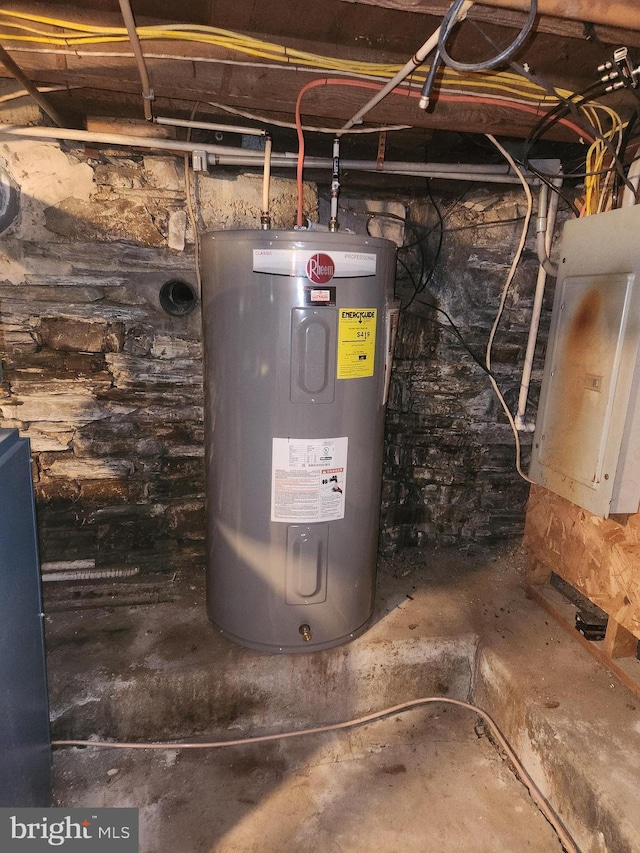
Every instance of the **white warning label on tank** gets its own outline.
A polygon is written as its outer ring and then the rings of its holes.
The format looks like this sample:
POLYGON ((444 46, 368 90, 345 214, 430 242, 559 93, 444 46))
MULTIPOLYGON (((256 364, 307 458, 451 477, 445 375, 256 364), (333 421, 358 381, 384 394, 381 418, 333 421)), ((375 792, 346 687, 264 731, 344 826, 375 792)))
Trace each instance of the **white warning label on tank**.
POLYGON ((278 275, 306 277, 315 284, 323 284, 334 278, 364 277, 376 275, 377 259, 376 253, 336 251, 329 249, 304 250, 300 249, 253 249, 253 271, 278 275))
POLYGON ((306 523, 337 520, 344 517, 348 442, 347 436, 323 439, 273 438, 272 460, 271 507, 271 520, 277 522, 294 522, 306 523))

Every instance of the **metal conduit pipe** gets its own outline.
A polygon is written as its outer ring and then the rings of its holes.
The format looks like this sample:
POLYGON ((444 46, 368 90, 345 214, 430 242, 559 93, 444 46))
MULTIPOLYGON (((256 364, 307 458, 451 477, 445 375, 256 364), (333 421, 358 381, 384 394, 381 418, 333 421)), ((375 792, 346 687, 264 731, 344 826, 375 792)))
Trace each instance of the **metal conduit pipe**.
MULTIPOLYGON (((98 143, 173 152, 187 153, 202 152, 210 165, 260 167, 265 157, 262 152, 215 145, 180 141, 151 139, 146 137, 62 128, 32 127, 20 127, 0 124, 0 135, 98 143)), ((444 179, 475 180, 485 180, 489 182, 515 183, 519 179, 508 174, 505 166, 442 164, 416 164, 397 162, 389 162, 382 171, 392 174, 415 176, 440 177, 444 179)), ((271 156, 271 166, 281 168, 296 168, 296 155, 290 152, 271 156)), ((355 171, 381 171, 375 161, 350 160, 343 163, 343 167, 355 171)), ((330 169, 332 165, 331 158, 307 158, 308 168, 330 169)))
POLYGON ((263 192, 261 218, 261 227, 264 231, 270 229, 271 223, 269 198, 270 192, 270 177, 272 150, 272 137, 267 134, 265 146, 263 174, 263 192))
MULTIPOLYGON (((498 171, 489 172, 476 171, 476 167, 471 164, 465 166, 457 164, 443 168, 442 164, 433 164, 390 162, 380 168, 376 161, 354 160, 344 160, 341 165, 345 171, 367 171, 383 174, 390 174, 402 176, 428 177, 453 180, 474 181, 490 183, 520 184, 520 179, 501 166, 498 171)), ((256 158, 242 154, 215 154, 208 157, 210 166, 256 166, 256 158)), ((326 170, 331 169, 332 163, 331 158, 305 157, 306 168, 326 170)), ((296 164, 291 155, 273 155, 271 165, 275 168, 295 168, 296 164)), ((538 185, 539 181, 531 172, 526 175, 532 185, 538 185)))
MULTIPOLYGON (((424 62, 427 56, 437 47, 440 34, 440 26, 434 32, 395 76, 350 119, 346 122, 337 135, 341 135, 357 124, 361 123, 364 116, 368 113, 420 65, 424 62)), ((458 14, 458 20, 463 19, 475 0, 465 0, 458 14)))
MULTIPOLYGON (((521 380, 517 411, 514 419, 517 430, 525 432, 533 432, 535 428, 535 421, 526 421, 526 412, 532 368, 546 283, 547 273, 542 262, 538 270, 531 320, 521 380)), ((544 209, 545 213, 545 229, 543 236, 545 254, 548 258, 555 227, 559 199, 559 195, 553 191, 546 211, 548 192, 547 184, 542 184, 539 199, 539 215, 544 209)), ((559 177, 553 180, 554 185, 560 189, 563 179, 559 177)))
POLYGON ((150 86, 150 82, 145 60, 143 55, 139 38, 136 29, 135 21, 129 0, 119 0, 120 8, 131 44, 141 80, 142 86, 142 93, 145 119, 149 121, 153 119, 152 102, 155 97, 154 93, 150 86))
MULTIPOLYGON (((550 260, 547 247, 548 217, 547 201, 548 197, 548 190, 547 186, 544 182, 541 187, 540 195, 539 208, 536 227, 536 246, 538 257, 540 264, 548 275, 555 277, 558 275, 558 269, 550 260)), ((552 193, 552 200, 557 197, 557 193, 552 193)), ((554 179, 555 186, 558 179, 554 179)))
MULTIPOLYGON (((52 128, 37 126, 24 127, 0 124, 0 135, 57 140, 88 142, 181 153, 202 153, 210 166, 220 165, 258 167, 262 165, 264 157, 263 152, 208 144, 169 140, 160 140, 138 136, 61 128, 52 128)), ((344 169, 356 171, 384 172, 390 174, 500 183, 519 183, 519 179, 503 165, 441 164, 406 163, 390 161, 380 170, 376 161, 348 160, 341 163, 344 169)), ((285 153, 271 156, 271 166, 278 168, 295 168, 297 154, 285 153)), ((308 168, 330 169, 332 165, 331 158, 307 158, 308 168)), ((538 179, 530 173, 524 173, 532 184, 537 185, 538 179)))
POLYGON ((159 125, 177 127, 236 133, 245 135, 266 136, 267 132, 263 129, 253 127, 237 126, 190 120, 186 120, 162 117, 154 117, 153 122, 159 125))

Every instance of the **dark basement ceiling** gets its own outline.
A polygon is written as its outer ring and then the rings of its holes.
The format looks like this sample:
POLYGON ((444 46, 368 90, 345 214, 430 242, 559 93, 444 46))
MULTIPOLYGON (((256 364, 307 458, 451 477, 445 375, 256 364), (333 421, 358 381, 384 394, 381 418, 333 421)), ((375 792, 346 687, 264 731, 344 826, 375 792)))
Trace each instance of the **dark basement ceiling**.
MULTIPOLYGON (((438 25, 449 3, 421 0, 325 0, 321 3, 295 0, 193 0, 188 5, 171 0, 131 0, 138 26, 170 22, 206 25, 237 31, 290 47, 343 59, 404 64, 438 25)), ((246 55, 194 42, 157 40, 142 42, 155 95, 154 109, 157 115, 187 118, 197 103, 197 119, 247 123, 245 119, 232 118, 212 102, 283 121, 292 121, 296 96, 302 85, 315 77, 326 76, 279 65, 222 64, 217 60, 247 61, 246 55), (179 61, 152 57, 166 53, 182 57, 179 61), (191 61, 195 55, 212 61, 191 61)), ((84 127, 88 117, 143 118, 138 72, 127 41, 83 46, 84 56, 46 52, 46 46, 15 42, 1 36, 10 31, 0 18, 0 43, 36 85, 64 85, 73 88, 46 96, 73 126, 84 127)), ((517 58, 546 82, 576 92, 595 81, 595 67, 610 56, 614 47, 628 44, 640 57, 640 14, 628 14, 629 29, 544 15, 538 18, 535 32, 517 58)), ((439 102, 425 114, 413 99, 390 96, 366 117, 371 124, 406 124, 418 129, 394 135, 394 146, 406 152, 417 145, 422 160, 424 143, 434 130, 493 134, 504 137, 525 137, 537 118, 504 106, 439 102)), ((478 5, 455 37, 452 51, 464 60, 477 61, 494 53, 477 28, 501 46, 511 42, 526 13, 478 5)), ((335 86, 313 89, 304 97, 304 123, 340 127, 372 95, 368 91, 335 86)), ((91 0, 75 5, 51 0, 41 3, 15 2, 11 11, 105 26, 123 27, 117 0, 91 0)), ((637 101, 627 91, 608 100, 624 117, 630 115, 637 101)), ((629 0, 598 4, 600 19, 607 20, 606 8, 615 6, 620 21, 620 8, 637 6, 629 0)), ((548 138, 573 141, 576 137, 562 127, 555 127, 548 138)), ((60 27, 37 25, 59 36, 60 27)), ((582 1, 570 5, 578 9, 590 8, 582 1)), ((1 77, 10 73, 0 65, 1 77)))

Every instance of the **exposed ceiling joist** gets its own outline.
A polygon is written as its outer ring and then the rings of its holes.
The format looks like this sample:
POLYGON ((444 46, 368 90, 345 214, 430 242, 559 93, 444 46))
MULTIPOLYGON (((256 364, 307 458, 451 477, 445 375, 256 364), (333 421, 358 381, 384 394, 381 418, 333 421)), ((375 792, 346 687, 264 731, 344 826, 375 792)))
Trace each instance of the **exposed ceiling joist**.
MULTIPOLYGON (((584 21, 629 29, 640 29, 640 18, 637 0, 587 0, 538 0, 538 14, 578 21, 584 21)), ((482 0, 483 5, 519 10, 528 8, 529 2, 524 3, 520 0, 482 0)))
MULTIPOLYGON (((538 0, 538 12, 541 17, 537 27, 542 31, 554 32, 553 25, 549 19, 558 19, 580 23, 590 23, 630 31, 640 31, 640 9, 637 0, 538 0)), ((469 16, 497 23, 501 21, 506 24, 516 26, 523 18, 501 17, 498 10, 510 10, 514 12, 522 12, 529 9, 529 0, 483 0, 474 9, 469 16)), ((440 0, 342 0, 348 3, 364 4, 379 7, 439 16, 443 15, 451 3, 440 0)))
MULTIPOLYGON (((232 48, 238 43, 231 38, 227 46, 156 36, 142 40, 142 49, 153 82, 159 113, 187 118, 198 101, 198 118, 221 114, 218 104, 263 116, 293 119, 295 100, 303 84, 319 77, 333 77, 335 73, 319 70, 331 59, 335 67, 352 68, 355 61, 402 66, 440 22, 439 15, 450 5, 442 0, 357 0, 371 5, 369 30, 363 24, 363 7, 335 0, 325 0, 328 14, 323 19, 293 15, 297 0, 281 0, 275 11, 271 0, 241 0, 218 7, 201 0, 194 0, 193 8, 166 0, 157 7, 164 19, 143 17, 137 10, 151 11, 155 4, 146 0, 133 0, 137 26, 155 25, 160 32, 172 28, 167 19, 187 24, 205 21, 218 28, 237 24, 238 40, 244 33, 278 46, 285 63, 273 54, 256 58, 232 48), (297 62, 292 49, 319 55, 310 66, 297 62), (393 32, 379 32, 381 16, 393 16, 393 32), (411 12, 373 10, 378 5, 391 5, 411 12), (335 25, 336 12, 343 12, 344 27, 335 25), (270 20, 264 19, 269 9, 274 13, 270 20)), ((82 8, 50 1, 37 4, 24 0, 12 9, 58 20, 47 23, 40 20, 37 28, 59 39, 58 44, 14 40, 11 28, 0 26, 0 40, 32 80, 40 86, 54 84, 70 87, 68 92, 49 96, 54 103, 81 121, 89 113, 132 118, 142 114, 141 84, 129 41, 110 39, 94 45, 88 39, 69 45, 62 21, 122 29, 122 17, 111 7, 106 12, 104 0, 87 0, 82 8)), ((372 125, 398 125, 519 137, 526 136, 546 107, 539 107, 539 93, 524 99, 490 88, 475 76, 475 99, 455 81, 449 90, 439 89, 428 112, 418 109, 417 98, 392 94, 376 107, 366 119, 372 125)), ((596 66, 602 61, 603 47, 586 41, 580 23, 542 17, 563 28, 575 28, 571 35, 536 31, 517 57, 537 72, 539 78, 565 90, 578 91, 593 83, 596 66)), ((304 98, 302 108, 304 123, 338 129, 359 110, 373 92, 344 85, 312 89, 304 98)), ((476 4, 471 13, 490 16, 482 26, 492 37, 509 41, 513 35, 502 27, 521 27, 524 13, 476 4)), ((462 28, 455 45, 457 53, 474 61, 481 59, 485 46, 474 28, 462 28)), ((579 135, 560 124, 554 125, 547 139, 576 140, 579 135)), ((421 81, 413 80, 411 95, 420 93, 421 81)), ((631 109, 615 96, 608 103, 623 105, 623 113, 631 109)))
POLYGON ((50 117, 53 122, 59 126, 64 126, 65 122, 56 109, 49 101, 37 88, 31 80, 26 76, 22 70, 4 48, 0 44, 0 61, 12 77, 17 80, 34 99, 45 113, 50 117))
MULTIPOLYGON (((267 117, 273 113, 288 114, 293 121, 293 107, 301 86, 315 77, 286 67, 256 68, 239 65, 221 65, 214 62, 194 63, 185 56, 184 60, 147 59, 158 99, 172 99, 175 105, 182 104, 180 114, 185 117, 197 101, 202 105, 199 115, 207 112, 207 102, 219 103, 267 117)), ((420 111, 416 98, 392 93, 367 116, 367 123, 383 125, 408 125, 425 128, 461 130, 473 133, 492 133, 506 136, 525 137, 539 116, 534 105, 527 105, 474 102, 462 95, 441 95, 434 110, 429 112, 420 111)), ((120 104, 127 93, 134 114, 142 112, 139 80, 133 58, 129 56, 102 58, 96 64, 83 58, 66 57, 63 67, 51 61, 43 71, 40 60, 23 53, 22 58, 23 69, 39 84, 62 84, 71 88, 69 92, 48 96, 69 110, 76 104, 84 104, 90 89, 91 112, 96 110, 96 89, 106 105, 113 99, 120 104)), ((303 102, 302 110, 305 123, 340 127, 370 98, 371 90, 334 85, 309 91, 303 102)), ((577 136, 564 125, 557 125, 548 138, 576 141, 577 136)), ((159 52, 158 46, 147 42, 147 57, 159 52)))

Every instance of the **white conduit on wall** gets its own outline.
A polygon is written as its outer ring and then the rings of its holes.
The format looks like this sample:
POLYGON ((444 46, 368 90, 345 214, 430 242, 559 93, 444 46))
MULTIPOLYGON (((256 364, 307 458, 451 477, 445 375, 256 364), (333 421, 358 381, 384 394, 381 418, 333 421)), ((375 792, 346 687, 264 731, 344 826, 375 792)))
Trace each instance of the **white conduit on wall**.
MULTIPOLYGON (((517 430, 525 432, 533 432, 535 428, 535 421, 528 422, 525 417, 534 357, 546 283, 547 274, 544 265, 540 263, 537 277, 532 314, 522 375, 517 410, 514 420, 517 430)), ((559 200, 559 195, 552 191, 547 210, 548 189, 546 184, 542 184, 540 192, 538 210, 538 218, 544 217, 546 224, 543 235, 545 253, 548 258, 553 237, 559 200)), ((558 189, 562 186, 562 178, 557 178, 552 181, 558 189)))
POLYGON ((147 69, 140 42, 137 34, 135 22, 133 14, 129 0, 119 0, 121 12, 129 37, 140 76, 142 85, 142 94, 145 119, 151 121, 153 117, 152 102, 155 97, 154 93, 150 86, 150 82, 147 69))
POLYGON ((269 197, 270 183, 270 175, 272 159, 272 139, 267 135, 265 147, 263 177, 263 192, 261 218, 261 226, 263 230, 268 230, 271 226, 269 197))

